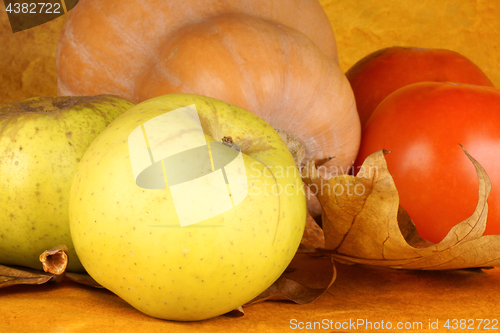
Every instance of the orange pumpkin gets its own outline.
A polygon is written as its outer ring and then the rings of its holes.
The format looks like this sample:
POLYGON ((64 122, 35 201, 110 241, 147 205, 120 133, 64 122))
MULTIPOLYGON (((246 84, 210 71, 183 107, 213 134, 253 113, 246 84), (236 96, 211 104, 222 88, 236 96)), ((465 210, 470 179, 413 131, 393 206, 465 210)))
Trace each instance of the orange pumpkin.
POLYGON ((200 22, 210 17, 227 13, 239 13, 275 22, 292 27, 303 33, 316 43, 329 57, 338 63, 335 37, 330 22, 318 0, 209 0, 199 1, 195 0, 82 0, 69 14, 60 36, 56 58, 58 73, 58 95, 93 95, 105 91, 130 98, 129 92, 135 89, 136 77, 156 59, 157 55, 164 50, 164 42, 175 36, 179 28, 200 22))
POLYGON ((277 128, 284 130, 302 143, 306 149, 306 158, 317 157, 320 161, 333 157, 326 165, 347 167, 352 164, 357 152, 360 134, 360 127, 352 91, 346 78, 337 65, 330 60, 305 36, 290 28, 246 16, 236 15, 225 15, 211 18, 196 25, 192 25, 178 31, 175 37, 165 42, 164 52, 160 53, 156 62, 139 77, 134 100, 143 100, 170 93, 193 93, 212 97, 232 103, 252 112, 277 128))
MULTIPOLYGON (((135 55, 131 58, 101 59, 100 49, 89 45, 77 38, 72 41, 71 16, 69 25, 63 30, 58 56, 60 84, 60 93, 69 94, 94 93, 119 89, 119 93, 137 102, 169 93, 192 93, 220 99, 248 110, 259 116, 276 128, 286 132, 304 145, 306 159, 314 156, 322 166, 321 171, 325 177, 346 171, 354 162, 359 146, 361 131, 352 90, 347 79, 335 62, 329 57, 307 36, 291 27, 245 14, 221 14, 182 26, 155 48, 153 55, 145 58, 135 55), (79 48, 79 59, 89 61, 89 65, 77 64, 61 66, 65 59, 64 50, 79 48), (68 90, 68 81, 75 90, 68 90), (90 54, 98 54, 97 59, 90 54)), ((113 40, 105 40, 101 38, 100 45, 115 44, 113 40)), ((114 54, 120 54, 123 46, 115 45, 114 54)), ((79 31, 79 35, 85 35, 85 31, 79 31)), ((86 21, 84 17, 77 21, 86 21)))

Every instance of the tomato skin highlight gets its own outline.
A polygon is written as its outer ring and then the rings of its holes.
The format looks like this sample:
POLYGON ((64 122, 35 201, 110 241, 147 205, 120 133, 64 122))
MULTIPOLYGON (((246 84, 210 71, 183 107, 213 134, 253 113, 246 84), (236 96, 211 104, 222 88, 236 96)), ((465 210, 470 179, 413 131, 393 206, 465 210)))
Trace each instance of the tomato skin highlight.
POLYGON ((475 168, 463 151, 460 144, 479 162, 486 171, 492 183, 492 190, 488 199, 489 209, 487 225, 485 234, 500 234, 500 90, 494 88, 452 83, 424 82, 409 85, 395 91, 380 103, 368 121, 363 130, 360 150, 355 165, 357 171, 365 158, 373 152, 383 149, 393 151, 386 156, 388 167, 398 189, 401 206, 406 209, 416 226, 421 237, 434 243, 441 241, 453 226, 467 218, 474 212, 478 198, 478 182, 475 168))

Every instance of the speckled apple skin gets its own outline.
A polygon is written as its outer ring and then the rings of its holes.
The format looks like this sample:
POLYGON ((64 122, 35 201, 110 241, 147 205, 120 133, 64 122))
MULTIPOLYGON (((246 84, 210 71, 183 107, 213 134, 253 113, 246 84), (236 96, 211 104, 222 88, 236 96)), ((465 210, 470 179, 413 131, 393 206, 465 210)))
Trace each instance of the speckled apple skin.
POLYGON ((63 244, 67 246, 69 261, 67 269, 71 271, 84 271, 83 267, 77 257, 72 241, 69 228, 68 206, 70 189, 79 161, 94 138, 113 120, 135 104, 117 96, 104 95, 84 97, 34 97, 19 103, 6 103, 0 105, 0 264, 25 266, 42 270, 42 264, 38 258, 44 251, 63 244))
POLYGON ((251 300, 271 285, 283 272, 295 254, 303 234, 306 218, 306 203, 303 185, 292 156, 278 134, 263 120, 244 110, 221 101, 194 95, 179 94, 162 96, 138 104, 113 122, 94 141, 82 159, 72 186, 70 202, 70 227, 76 250, 85 268, 95 280, 121 297, 137 309, 151 316, 170 320, 189 321, 201 320, 221 315, 251 300), (127 142, 130 131, 144 122, 166 112, 195 103, 207 139, 220 142, 224 136, 229 136, 242 148, 249 187, 249 194, 239 205, 224 213, 199 223, 180 228, 170 190, 149 190, 141 188, 134 183, 127 142))

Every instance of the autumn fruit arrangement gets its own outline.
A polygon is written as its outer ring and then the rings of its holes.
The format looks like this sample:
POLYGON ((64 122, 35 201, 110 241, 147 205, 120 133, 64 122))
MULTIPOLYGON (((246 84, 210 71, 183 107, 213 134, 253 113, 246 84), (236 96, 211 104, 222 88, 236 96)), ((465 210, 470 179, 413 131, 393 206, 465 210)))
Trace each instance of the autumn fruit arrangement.
POLYGON ((82 0, 68 15, 57 47, 58 97, 0 105, 0 169, 7 181, 0 187, 5 208, 0 227, 0 264, 27 267, 47 273, 3 266, 12 278, 1 281, 0 287, 30 281, 41 283, 66 277, 78 282, 109 289, 140 311, 156 318, 183 321, 202 320, 229 313, 242 315, 244 306, 269 299, 311 303, 335 282, 335 262, 375 265, 393 268, 438 270, 499 266, 500 170, 497 163, 500 93, 482 71, 464 56, 450 50, 392 47, 367 55, 344 74, 339 68, 334 30, 317 0, 235 1, 208 0, 202 7, 192 0, 182 1, 82 0), (299 276, 305 269, 328 272, 322 288, 306 284, 299 276))

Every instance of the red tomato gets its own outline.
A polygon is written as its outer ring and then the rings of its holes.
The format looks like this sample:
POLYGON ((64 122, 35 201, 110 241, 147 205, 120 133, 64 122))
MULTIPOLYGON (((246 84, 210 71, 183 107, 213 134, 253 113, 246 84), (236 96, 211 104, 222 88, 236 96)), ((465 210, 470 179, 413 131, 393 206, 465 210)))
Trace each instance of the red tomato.
POLYGON ((483 166, 491 180, 492 190, 488 199, 489 211, 487 226, 485 234, 500 234, 500 90, 493 88, 451 83, 426 82, 412 84, 397 90, 390 95, 377 107, 364 128, 358 158, 355 164, 358 168, 369 154, 382 149, 393 151, 386 158, 389 170, 394 180, 399 193, 401 206, 406 209, 416 226, 421 237, 435 243, 441 241, 454 225, 469 217, 476 208, 478 197, 478 182, 475 168, 463 151, 460 144, 483 166))
POLYGON ((362 127, 366 124, 371 114, 381 101, 392 92, 407 85, 414 83, 431 81, 440 82, 454 82, 493 87, 493 85, 484 72, 470 60, 464 56, 451 50, 441 49, 429 49, 395 46, 378 50, 362 58, 345 73, 352 87, 356 99, 356 103, 362 127))

